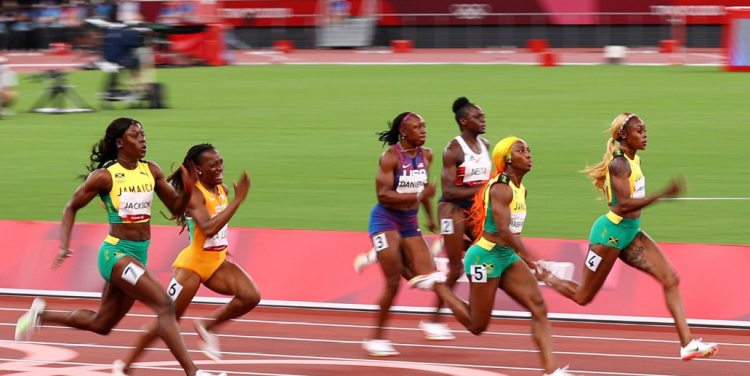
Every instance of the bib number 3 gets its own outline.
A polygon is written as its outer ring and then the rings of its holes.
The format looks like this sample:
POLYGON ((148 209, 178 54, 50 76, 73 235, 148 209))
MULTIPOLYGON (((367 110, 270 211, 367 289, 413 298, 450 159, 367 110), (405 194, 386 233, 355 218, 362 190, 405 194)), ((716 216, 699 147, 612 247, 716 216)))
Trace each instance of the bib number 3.
POLYGON ((378 252, 389 247, 385 232, 372 237, 373 245, 375 250, 378 252))

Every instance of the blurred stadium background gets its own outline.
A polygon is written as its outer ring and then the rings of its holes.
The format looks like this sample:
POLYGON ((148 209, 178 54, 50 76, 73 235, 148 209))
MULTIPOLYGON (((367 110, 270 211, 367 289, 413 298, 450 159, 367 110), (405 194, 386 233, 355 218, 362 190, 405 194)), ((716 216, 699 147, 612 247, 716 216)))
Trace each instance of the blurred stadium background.
MULTIPOLYGON (((659 242, 740 245, 750 245, 747 187, 750 183, 750 163, 746 155, 750 75, 724 72, 729 68, 747 69, 750 35, 745 10, 731 11, 750 2, 737 0, 549 1, 353 0, 203 1, 4 2, 5 67, 19 73, 18 99, 12 106, 17 115, 2 117, 0 221, 56 221, 84 171, 92 145, 100 139, 108 122, 123 115, 142 121, 149 144, 148 158, 172 171, 191 145, 210 141, 227 160, 226 179, 236 179, 244 168, 254 181, 248 203, 232 219, 233 228, 366 231, 370 211, 375 202, 374 177, 382 147, 375 136, 401 111, 414 111, 426 117, 428 132, 427 144, 437 155, 431 175, 439 176, 440 155, 447 142, 458 133, 450 107, 455 97, 466 96, 485 110, 488 124, 486 137, 493 143, 510 134, 524 138, 532 148, 535 169, 527 178, 530 215, 524 235, 533 238, 586 240, 592 221, 607 209, 581 169, 602 159, 609 123, 619 112, 635 112, 645 120, 649 133, 649 150, 641 153, 651 192, 662 188, 675 173, 687 176, 689 200, 665 202, 647 209, 642 226, 659 242), (34 114, 46 96, 61 90, 78 93, 85 103, 76 103, 61 93, 40 109, 65 115, 34 114), (66 113, 81 107, 97 110, 90 113, 66 113)), ((78 222, 105 223, 99 205, 89 205, 76 217, 78 222)), ((365 249, 368 237, 362 233, 362 243, 336 245, 345 259, 365 249)), ((169 225, 167 220, 155 214, 153 224, 169 225)), ((165 211, 159 202, 155 211, 165 211)))
MULTIPOLYGON (((740 298, 748 281, 742 270, 750 243, 750 160, 746 157, 750 136, 750 75, 727 70, 750 70, 750 7, 750 0, 471 0, 440 0, 34 1, 3 1, 0 24, 0 92, 14 91, 18 98, 0 111, 0 174, 0 232, 9 256, 0 267, 1 309, 20 310, 12 295, 98 296, 103 280, 91 272, 106 218, 95 201, 78 213, 73 248, 81 252, 60 270, 51 272, 46 266, 56 248, 61 211, 85 173, 91 149, 112 119, 129 116, 142 122, 148 142, 147 159, 156 161, 166 173, 174 170, 190 146, 210 141, 226 160, 225 181, 236 179, 247 169, 252 181, 249 197, 230 222, 233 259, 255 277, 264 295, 264 305, 331 307, 372 311, 383 280, 377 269, 355 276, 350 259, 370 246, 366 232, 370 211, 376 200, 374 178, 382 147, 376 137, 399 112, 415 111, 427 121, 427 144, 436 155, 430 175, 440 176, 442 149, 459 132, 451 111, 452 101, 462 95, 482 107, 487 117, 487 138, 493 144, 511 134, 528 141, 535 165, 524 181, 529 190, 529 216, 523 234, 534 248, 552 259, 576 265, 575 279, 580 277, 580 263, 592 221, 607 210, 582 168, 602 159, 609 124, 618 113, 634 112, 644 119, 649 133, 649 149, 641 153, 649 193, 663 188, 675 173, 687 177, 687 199, 663 202, 645 209, 642 227, 660 243, 682 276, 685 304, 691 324, 750 327, 750 304, 740 298)), ((649 276, 618 264, 594 304, 582 308, 543 288, 552 319, 672 323, 660 290, 649 276)), ((149 268, 163 283, 171 279, 171 261, 187 240, 176 227, 156 226, 149 268)), ((432 309, 432 295, 402 290, 396 308, 412 312, 432 309)), ((495 302, 496 316, 527 317, 517 304, 502 293, 495 302)), ((743 357, 747 340, 732 338, 726 362, 743 357)), ((156 225, 172 225, 159 213, 167 210, 156 200, 152 221, 156 225)), ((198 298, 203 302, 224 301, 202 288, 198 298)), ((466 297, 467 285, 460 283, 456 290, 466 297)))

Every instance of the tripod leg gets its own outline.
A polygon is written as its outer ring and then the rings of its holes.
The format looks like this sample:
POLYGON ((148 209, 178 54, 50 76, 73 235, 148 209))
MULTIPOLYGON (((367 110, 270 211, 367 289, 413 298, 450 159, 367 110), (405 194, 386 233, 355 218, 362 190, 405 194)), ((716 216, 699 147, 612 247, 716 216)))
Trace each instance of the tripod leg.
POLYGON ((84 108, 88 109, 93 110, 93 107, 88 104, 79 94, 72 89, 68 88, 66 88, 64 92, 67 97, 74 103, 77 108, 84 108))
POLYGON ((32 112, 37 109, 41 108, 41 106, 51 101, 55 95, 53 90, 51 89, 47 89, 38 99, 33 105, 28 112, 32 112))

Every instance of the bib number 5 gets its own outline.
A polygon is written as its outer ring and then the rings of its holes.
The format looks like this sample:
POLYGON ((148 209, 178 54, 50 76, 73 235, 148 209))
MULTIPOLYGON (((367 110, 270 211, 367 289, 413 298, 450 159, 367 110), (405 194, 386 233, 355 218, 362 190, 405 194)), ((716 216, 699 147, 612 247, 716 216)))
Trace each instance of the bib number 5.
POLYGON ((471 276, 471 281, 477 283, 486 283, 487 281, 487 274, 486 267, 483 265, 472 265, 470 266, 471 276))

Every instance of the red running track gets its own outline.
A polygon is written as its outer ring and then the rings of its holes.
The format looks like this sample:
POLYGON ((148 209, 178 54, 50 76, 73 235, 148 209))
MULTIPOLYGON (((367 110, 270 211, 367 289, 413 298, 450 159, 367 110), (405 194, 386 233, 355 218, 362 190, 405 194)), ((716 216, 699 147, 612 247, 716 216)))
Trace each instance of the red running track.
MULTIPOLYGON (((395 314, 390 321, 388 335, 402 355, 391 358, 371 358, 361 348, 359 342, 369 334, 374 318, 373 312, 360 312, 261 307, 219 329, 224 360, 219 364, 206 359, 197 349, 191 318, 208 316, 217 306, 195 304, 189 309, 181 329, 192 356, 202 369, 227 372, 235 375, 297 376, 391 375, 422 376, 445 375, 478 376, 538 376, 542 374, 537 352, 530 336, 529 320, 520 319, 493 319, 488 332, 478 337, 466 332, 452 316, 445 319, 456 335, 456 340, 437 342, 426 340, 417 328, 421 315, 395 314)), ((620 324, 552 322, 552 331, 556 358, 560 366, 570 364, 570 369, 582 375, 678 376, 750 376, 750 340, 746 330, 706 328, 693 328, 693 336, 720 343, 720 351, 715 358, 681 362, 676 333, 673 327, 620 324)), ((46 326, 29 342, 13 342, 15 322, 30 305, 32 298, 0 296, 0 375, 29 376, 100 376, 109 374, 111 362, 125 355, 134 342, 142 326, 154 319, 152 311, 138 303, 111 334, 105 336, 58 326, 46 326)), ((159 340, 153 344, 139 363, 133 375, 182 375, 181 368, 159 340)), ((48 299, 49 310, 97 309, 98 300, 75 299, 48 299)))

